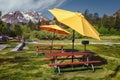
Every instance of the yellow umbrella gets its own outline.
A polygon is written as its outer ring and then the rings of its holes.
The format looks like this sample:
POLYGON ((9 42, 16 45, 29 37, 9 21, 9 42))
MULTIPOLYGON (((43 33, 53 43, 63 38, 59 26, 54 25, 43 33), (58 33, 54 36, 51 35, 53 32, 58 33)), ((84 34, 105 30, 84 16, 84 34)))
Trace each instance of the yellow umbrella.
POLYGON ((92 38, 100 40, 99 34, 90 23, 86 20, 82 14, 77 12, 73 12, 65 10, 55 8, 51 10, 48 10, 56 17, 58 21, 68 26, 68 27, 72 27, 71 28, 84 36, 92 37, 92 38))
POLYGON ((53 43, 54 35, 55 33, 62 34, 69 34, 69 32, 63 29, 57 25, 43 25, 39 27, 41 28, 41 29, 49 31, 54 33, 53 36, 51 46, 52 46, 51 48, 51 52, 52 54, 53 43))

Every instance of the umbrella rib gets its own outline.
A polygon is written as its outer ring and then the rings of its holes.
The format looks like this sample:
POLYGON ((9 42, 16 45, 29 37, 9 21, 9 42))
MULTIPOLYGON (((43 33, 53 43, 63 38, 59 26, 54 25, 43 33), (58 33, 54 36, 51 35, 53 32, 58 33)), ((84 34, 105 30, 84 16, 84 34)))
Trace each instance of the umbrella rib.
MULTIPOLYGON (((83 33, 83 37, 85 35, 84 31, 84 27, 82 27, 83 31, 82 29, 83 33)), ((83 18, 81 16, 82 22, 83 20, 83 18)), ((84 26, 83 22, 82 24, 84 26)))

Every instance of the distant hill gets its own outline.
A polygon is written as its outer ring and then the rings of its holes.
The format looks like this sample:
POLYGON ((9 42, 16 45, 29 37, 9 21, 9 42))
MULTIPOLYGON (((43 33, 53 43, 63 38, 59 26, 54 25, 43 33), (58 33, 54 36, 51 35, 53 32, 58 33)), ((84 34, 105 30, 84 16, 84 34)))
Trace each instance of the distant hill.
POLYGON ((113 16, 120 16, 120 9, 114 13, 113 16))
POLYGON ((106 18, 114 17, 115 19, 116 16, 120 16, 120 10, 117 10, 114 14, 110 15, 104 14, 108 17, 106 18))
POLYGON ((1 20, 4 22, 9 23, 19 24, 23 23, 27 24, 30 20, 34 23, 36 23, 40 21, 44 21, 42 20, 46 21, 50 20, 49 19, 41 13, 35 11, 31 11, 25 12, 24 12, 17 11, 13 12, 3 15, 1 20))

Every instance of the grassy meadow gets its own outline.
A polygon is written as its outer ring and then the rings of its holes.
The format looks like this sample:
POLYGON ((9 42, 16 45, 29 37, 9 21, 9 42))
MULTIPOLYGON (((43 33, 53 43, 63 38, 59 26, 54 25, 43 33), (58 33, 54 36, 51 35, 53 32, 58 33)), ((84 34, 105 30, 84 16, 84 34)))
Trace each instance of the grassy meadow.
MULTIPOLYGON (((87 45, 87 50, 90 51, 97 53, 96 57, 95 58, 99 59, 103 62, 99 65, 97 65, 95 66, 96 70, 97 71, 93 72, 90 70, 84 69, 84 67, 83 66, 75 68, 78 70, 76 70, 70 71, 71 68, 63 69, 63 72, 60 74, 56 74, 58 73, 54 72, 54 68, 50 67, 47 65, 49 62, 44 60, 44 58, 46 58, 43 53, 39 53, 39 54, 40 55, 36 56, 35 48, 35 44, 27 44, 25 45, 30 49, 17 52, 11 52, 10 50, 14 48, 18 43, 19 42, 14 41, 10 41, 6 43, 0 43, 0 45, 6 44, 8 47, 0 51, 0 80, 119 80, 120 78, 120 44, 109 45, 97 44, 91 44, 87 45), (64 71, 67 70, 69 71, 64 71)), ((91 40, 89 41, 96 42, 119 42, 120 40, 119 36, 115 37, 115 36, 111 37, 102 37, 102 39, 101 41, 91 40)), ((76 45, 75 46, 75 50, 79 51, 83 51, 83 48, 84 46, 80 44, 76 45)), ((64 50, 69 50, 71 49, 71 45, 69 44, 70 45, 65 45, 64 50)), ((63 43, 59 41, 58 41, 55 41, 55 43, 63 43)), ((66 40, 63 42, 70 42, 71 41, 66 40)), ((76 42, 81 42, 78 40, 76 40, 76 42)), ((40 41, 43 42, 47 42, 45 41, 40 41)))

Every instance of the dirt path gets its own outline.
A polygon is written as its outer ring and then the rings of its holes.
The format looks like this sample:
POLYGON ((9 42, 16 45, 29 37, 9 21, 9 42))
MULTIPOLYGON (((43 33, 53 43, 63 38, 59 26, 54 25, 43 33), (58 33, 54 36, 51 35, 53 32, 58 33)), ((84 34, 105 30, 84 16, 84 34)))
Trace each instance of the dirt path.
MULTIPOLYGON (((116 42, 91 42, 88 44, 100 44, 107 45, 111 45, 115 44, 120 45, 120 42, 114 43, 116 42)), ((58 43, 54 42, 54 44, 62 44, 66 45, 73 44, 70 42, 66 43, 62 42, 58 43)), ((25 43, 34 44, 45 44, 47 43, 35 42, 27 42, 25 43)), ((74 43, 76 45, 81 44, 81 42, 79 43, 74 43)))

